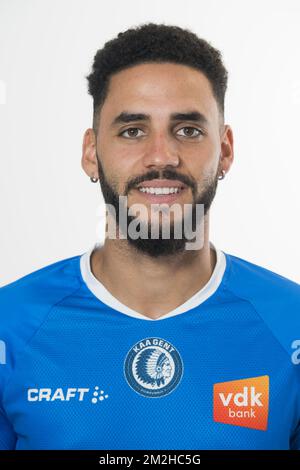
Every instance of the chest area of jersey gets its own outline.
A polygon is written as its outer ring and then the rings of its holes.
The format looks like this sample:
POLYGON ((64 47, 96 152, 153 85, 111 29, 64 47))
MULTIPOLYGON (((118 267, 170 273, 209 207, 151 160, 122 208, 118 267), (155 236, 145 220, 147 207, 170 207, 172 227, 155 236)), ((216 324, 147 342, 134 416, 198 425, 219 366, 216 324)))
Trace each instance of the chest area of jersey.
MULTIPOLYGON (((240 445, 239 434, 246 448, 249 444, 247 438, 255 434, 257 448, 267 446, 270 426, 274 429, 288 428, 289 423, 275 411, 284 401, 285 379, 273 360, 262 359, 259 348, 251 349, 251 342, 241 345, 238 338, 233 345, 217 342, 208 336, 200 338, 193 334, 183 337, 172 334, 141 336, 132 333, 118 340, 104 336, 87 344, 80 340, 78 346, 67 344, 60 348, 49 343, 47 349, 38 346, 24 357, 23 366, 14 384, 14 398, 7 406, 21 434, 31 433, 30 440, 38 442, 42 432, 48 432, 58 439, 57 447, 76 448, 76 444, 88 448, 100 448, 99 443, 106 448, 133 446, 149 447, 174 445, 174 432, 180 448, 224 448, 224 444, 234 438, 240 445), (26 419, 30 424, 30 430, 26 428, 26 419), (56 432, 56 428, 60 428, 60 438, 56 432)), ((273 431, 272 440, 285 439, 284 434, 273 431)))

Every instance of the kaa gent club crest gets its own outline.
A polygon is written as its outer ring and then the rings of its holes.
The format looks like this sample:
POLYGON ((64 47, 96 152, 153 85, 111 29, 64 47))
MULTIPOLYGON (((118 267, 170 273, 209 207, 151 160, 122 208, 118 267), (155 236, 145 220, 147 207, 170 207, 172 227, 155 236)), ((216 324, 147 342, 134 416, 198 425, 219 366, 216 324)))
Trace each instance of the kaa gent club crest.
POLYGON ((129 350, 124 363, 124 372, 126 380, 132 389, 141 395, 152 398, 162 397, 170 393, 176 388, 180 381, 183 373, 183 363, 179 353, 171 343, 161 338, 154 337, 152 338, 146 338, 138 342, 129 350))

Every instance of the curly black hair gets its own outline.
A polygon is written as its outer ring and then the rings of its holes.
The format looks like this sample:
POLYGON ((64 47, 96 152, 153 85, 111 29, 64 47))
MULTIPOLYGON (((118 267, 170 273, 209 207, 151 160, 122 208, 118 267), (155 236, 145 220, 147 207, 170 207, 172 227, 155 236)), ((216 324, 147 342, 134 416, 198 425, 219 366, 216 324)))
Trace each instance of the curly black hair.
POLYGON ((162 24, 148 23, 119 33, 117 37, 105 43, 103 48, 98 50, 95 56, 91 72, 86 78, 88 82, 88 90, 93 99, 94 117, 93 127, 96 131, 98 118, 100 111, 108 92, 109 80, 114 73, 138 64, 152 62, 168 62, 190 66, 199 70, 206 76, 212 87, 213 94, 217 102, 221 116, 224 116, 224 103, 228 73, 222 62, 221 53, 208 42, 189 30, 176 26, 162 24))

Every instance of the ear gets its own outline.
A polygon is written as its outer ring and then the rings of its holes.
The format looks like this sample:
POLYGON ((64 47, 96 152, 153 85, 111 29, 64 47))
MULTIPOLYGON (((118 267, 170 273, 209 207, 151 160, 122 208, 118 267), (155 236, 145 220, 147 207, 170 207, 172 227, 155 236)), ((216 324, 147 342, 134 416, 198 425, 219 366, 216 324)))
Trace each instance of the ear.
POLYGON ((82 167, 86 174, 90 177, 94 177, 99 178, 98 171, 98 166, 96 152, 96 138, 94 130, 90 128, 85 131, 83 138, 82 151, 82 158, 81 163, 82 167))
POLYGON ((231 127, 228 125, 224 125, 221 140, 221 145, 220 168, 223 169, 226 173, 229 171, 234 159, 234 150, 233 133, 231 127))

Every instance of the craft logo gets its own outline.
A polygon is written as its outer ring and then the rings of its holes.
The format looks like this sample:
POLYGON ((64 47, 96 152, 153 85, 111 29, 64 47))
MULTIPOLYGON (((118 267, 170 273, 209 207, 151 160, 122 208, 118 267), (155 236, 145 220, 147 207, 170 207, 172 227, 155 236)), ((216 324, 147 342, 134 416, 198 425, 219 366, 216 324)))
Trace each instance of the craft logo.
POLYGON ((169 394, 178 386, 183 374, 183 363, 179 353, 171 343, 161 338, 154 337, 144 339, 136 343, 129 351, 124 362, 124 374, 128 384, 134 391, 148 398, 158 398, 169 394))
POLYGON ((32 402, 73 402, 75 401, 80 402, 89 401, 94 404, 101 402, 107 399, 110 396, 103 390, 101 390, 99 386, 95 386, 92 390, 92 388, 79 387, 81 388, 74 387, 58 388, 29 388, 27 391, 27 401, 32 402))
POLYGON ((269 398, 269 376, 260 376, 256 377, 243 379, 219 383, 214 384, 213 411, 214 421, 228 424, 241 426, 261 430, 267 430, 269 398))

